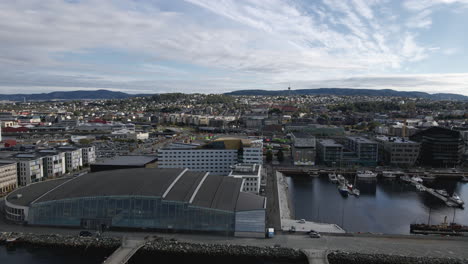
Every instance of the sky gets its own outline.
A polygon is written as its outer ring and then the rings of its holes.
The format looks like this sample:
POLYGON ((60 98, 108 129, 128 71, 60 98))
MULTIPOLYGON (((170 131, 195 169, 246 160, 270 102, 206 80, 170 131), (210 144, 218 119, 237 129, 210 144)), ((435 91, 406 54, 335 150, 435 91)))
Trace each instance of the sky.
POLYGON ((456 93, 468 95, 468 0, 201 0, 17 0, 0 2, 0 94, 105 89, 135 94, 176 92, 193 93, 220 93, 237 90, 252 89, 283 90, 289 86, 293 89, 328 88, 334 87, 347 88, 392 89, 404 91, 422 91, 430 93, 456 93))

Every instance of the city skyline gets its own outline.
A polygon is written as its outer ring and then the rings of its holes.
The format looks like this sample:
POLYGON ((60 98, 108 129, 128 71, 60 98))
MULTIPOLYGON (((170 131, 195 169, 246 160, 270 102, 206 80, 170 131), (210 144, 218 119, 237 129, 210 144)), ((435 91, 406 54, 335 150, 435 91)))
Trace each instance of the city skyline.
POLYGON ((468 75, 466 67, 468 37, 462 32, 467 21, 468 1, 462 0, 390 1, 283 1, 278 0, 260 1, 210 1, 198 0, 176 1, 55 1, 20 1, 0 3, 2 23, 0 27, 0 93, 36 93, 58 91, 105 89, 130 93, 200 92, 205 93, 218 93, 248 89, 283 90, 290 85, 295 89, 338 87, 381 89, 468 94, 468 75))

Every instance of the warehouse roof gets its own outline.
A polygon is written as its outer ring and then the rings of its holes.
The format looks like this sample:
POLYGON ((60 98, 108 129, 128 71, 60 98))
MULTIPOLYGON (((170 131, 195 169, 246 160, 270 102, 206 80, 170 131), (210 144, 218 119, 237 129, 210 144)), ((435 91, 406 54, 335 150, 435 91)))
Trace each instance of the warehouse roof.
MULTIPOLYGON (((91 173, 70 179, 65 179, 46 181, 28 186, 13 192, 7 199, 14 204, 26 206, 36 203, 84 197, 113 196, 146 196, 161 197, 165 200, 170 200, 190 203, 195 206, 206 207, 221 210, 232 211, 236 210, 241 187, 242 179, 210 175, 205 172, 198 172, 181 169, 138 168, 134 169, 124 169, 91 173), (20 199, 15 198, 17 193, 24 194, 20 199)), ((249 203, 253 206, 259 203, 249 203)))

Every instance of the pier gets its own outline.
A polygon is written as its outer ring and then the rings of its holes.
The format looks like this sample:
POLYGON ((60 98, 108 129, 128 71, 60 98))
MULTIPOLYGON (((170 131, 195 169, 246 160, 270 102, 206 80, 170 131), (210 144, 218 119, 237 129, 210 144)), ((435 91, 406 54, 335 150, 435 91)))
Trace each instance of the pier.
POLYGON ((133 238, 123 237, 121 246, 110 256, 102 263, 107 264, 123 264, 127 263, 130 259, 140 248, 144 246, 147 241, 147 239, 137 238, 133 238))

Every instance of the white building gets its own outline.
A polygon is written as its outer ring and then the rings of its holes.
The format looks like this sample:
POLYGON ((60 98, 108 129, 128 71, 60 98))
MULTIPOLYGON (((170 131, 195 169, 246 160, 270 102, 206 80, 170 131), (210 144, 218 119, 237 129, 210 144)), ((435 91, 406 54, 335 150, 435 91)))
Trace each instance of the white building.
POLYGON ((17 167, 17 163, 14 161, 0 161, 0 195, 6 194, 7 193, 13 190, 18 186, 17 167))
POLYGON ((221 175, 228 175, 231 171, 231 167, 238 163, 255 164, 263 164, 263 156, 262 143, 257 141, 253 141, 245 139, 233 138, 220 138, 197 148, 187 147, 189 148, 166 148, 158 150, 158 168, 186 168, 197 171, 207 171, 212 174, 221 175))
POLYGON ((259 194, 260 192, 261 179, 262 165, 254 164, 238 164, 233 167, 233 169, 228 176, 230 177, 241 178, 243 179, 242 188, 241 190, 244 192, 248 192, 256 194, 259 194))
POLYGON ((43 164, 43 174, 45 178, 55 178, 60 176, 66 173, 65 163, 65 153, 54 150, 40 150, 38 153, 42 156, 43 164))
POLYGON ((243 158, 242 163, 247 164, 263 164, 263 144, 262 140, 253 140, 255 141, 251 141, 251 144, 243 147, 243 158))
POLYGON ((82 163, 83 165, 87 165, 95 163, 96 159, 96 155, 95 146, 87 146, 81 148, 82 154, 82 163))
POLYGON ((43 171, 43 164, 42 157, 34 153, 21 153, 23 154, 18 154, 14 156, 18 163, 18 186, 26 186, 32 183, 38 182, 43 180, 44 176, 43 171))
POLYGON ((65 164, 66 172, 71 172, 80 169, 83 165, 82 152, 81 148, 77 148, 69 146, 65 146, 57 148, 59 151, 63 151, 65 154, 65 164))

